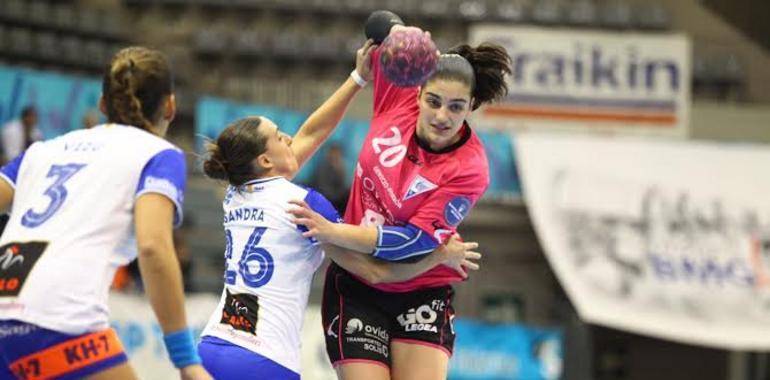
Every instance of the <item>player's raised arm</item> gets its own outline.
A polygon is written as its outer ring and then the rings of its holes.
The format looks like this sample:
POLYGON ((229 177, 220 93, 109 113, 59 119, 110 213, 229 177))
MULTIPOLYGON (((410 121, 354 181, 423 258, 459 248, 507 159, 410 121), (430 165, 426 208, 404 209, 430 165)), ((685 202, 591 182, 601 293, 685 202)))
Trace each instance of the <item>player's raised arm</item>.
POLYGON ((365 84, 370 75, 371 56, 376 46, 372 40, 367 40, 357 52, 356 57, 356 67, 342 85, 317 109, 311 114, 293 138, 292 148, 300 168, 309 159, 334 130, 343 118, 350 103, 365 84))

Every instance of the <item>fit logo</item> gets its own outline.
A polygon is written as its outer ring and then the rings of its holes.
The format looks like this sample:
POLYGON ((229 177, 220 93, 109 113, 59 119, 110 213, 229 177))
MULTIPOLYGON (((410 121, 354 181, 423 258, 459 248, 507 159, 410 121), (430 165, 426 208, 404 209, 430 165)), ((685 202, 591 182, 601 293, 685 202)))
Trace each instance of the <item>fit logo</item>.
MULTIPOLYGON (((421 305, 421 306, 407 310, 407 312, 398 316, 397 319, 407 332, 414 331, 426 331, 437 332, 437 327, 433 324, 437 318, 437 313, 428 305, 421 305)), ((436 300, 432 303, 437 306, 439 305, 436 300)), ((437 301, 439 302, 443 303, 443 301, 437 301)))

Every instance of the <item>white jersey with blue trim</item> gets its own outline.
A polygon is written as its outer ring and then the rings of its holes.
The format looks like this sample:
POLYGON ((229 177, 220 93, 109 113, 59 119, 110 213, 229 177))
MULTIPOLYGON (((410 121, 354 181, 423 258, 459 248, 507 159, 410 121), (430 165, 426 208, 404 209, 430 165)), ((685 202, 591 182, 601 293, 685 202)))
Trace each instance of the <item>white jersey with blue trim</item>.
POLYGON ((0 169, 0 177, 14 188, 11 216, 0 242, 0 281, 13 286, 0 289, 0 319, 16 319, 64 333, 77 334, 108 328, 107 297, 117 267, 127 264, 137 256, 133 215, 135 199, 146 192, 160 193, 175 203, 175 222, 181 222, 186 170, 183 152, 162 138, 135 127, 107 123, 88 130, 74 131, 48 141, 35 143, 24 153, 0 169))
POLYGON ((237 188, 230 186, 223 201, 225 234, 227 243, 225 251, 225 285, 219 305, 212 315, 202 335, 214 336, 255 352, 293 371, 300 373, 301 330, 313 275, 323 260, 323 253, 316 239, 302 237, 303 228, 292 223, 288 210, 293 207, 289 200, 305 200, 313 209, 334 222, 342 221, 337 212, 325 198, 316 191, 298 186, 281 176, 251 181, 237 188))

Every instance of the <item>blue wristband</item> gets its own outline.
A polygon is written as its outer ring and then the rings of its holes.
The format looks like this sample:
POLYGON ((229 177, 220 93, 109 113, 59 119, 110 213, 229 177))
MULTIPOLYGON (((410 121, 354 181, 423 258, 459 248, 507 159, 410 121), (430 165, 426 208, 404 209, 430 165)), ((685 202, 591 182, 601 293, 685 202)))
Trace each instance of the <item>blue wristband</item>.
POLYGON ((175 332, 165 335, 163 339, 169 356, 175 367, 180 369, 193 364, 201 364, 201 359, 198 354, 192 332, 189 328, 186 328, 175 332))

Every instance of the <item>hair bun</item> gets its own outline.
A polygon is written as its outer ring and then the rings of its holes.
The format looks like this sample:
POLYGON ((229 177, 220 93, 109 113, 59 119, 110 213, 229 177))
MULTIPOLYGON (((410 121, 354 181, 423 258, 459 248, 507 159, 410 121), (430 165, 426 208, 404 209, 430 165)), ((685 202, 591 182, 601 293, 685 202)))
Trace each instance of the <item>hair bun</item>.
POLYGON ((226 166, 226 162, 218 145, 214 143, 208 142, 206 148, 209 157, 203 162, 203 172, 210 178, 222 180, 228 180, 228 174, 226 166))

